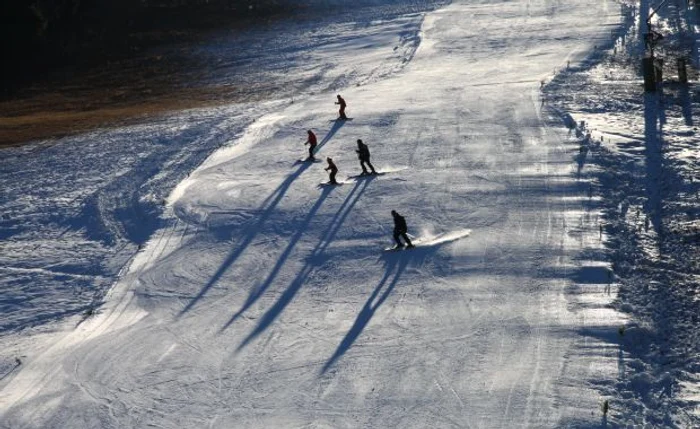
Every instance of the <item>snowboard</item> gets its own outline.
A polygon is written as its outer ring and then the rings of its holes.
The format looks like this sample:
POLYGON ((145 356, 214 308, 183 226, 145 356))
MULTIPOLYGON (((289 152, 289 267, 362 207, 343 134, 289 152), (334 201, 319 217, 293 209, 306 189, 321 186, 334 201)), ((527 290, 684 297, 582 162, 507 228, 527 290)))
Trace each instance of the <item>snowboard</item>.
POLYGON ((342 186, 343 184, 343 182, 338 182, 334 184, 333 184, 329 182, 322 182, 318 184, 318 187, 329 187, 342 186))

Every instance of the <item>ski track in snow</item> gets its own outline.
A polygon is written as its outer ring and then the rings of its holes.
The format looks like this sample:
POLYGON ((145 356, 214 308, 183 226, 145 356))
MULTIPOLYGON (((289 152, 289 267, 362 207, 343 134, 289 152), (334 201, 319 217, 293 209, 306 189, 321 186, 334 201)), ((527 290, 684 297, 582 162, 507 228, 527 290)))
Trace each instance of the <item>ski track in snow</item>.
MULTIPOLYGON (((421 32, 422 41, 408 63, 386 76, 342 89, 353 122, 328 124, 335 92, 317 92, 293 103, 268 104, 263 113, 209 157, 167 197, 162 227, 151 237, 110 292, 98 314, 83 321, 77 328, 43 339, 44 352, 31 357, 9 377, 0 394, 0 418, 6 427, 417 427, 594 427, 601 424, 599 384, 613 381, 618 371, 618 348, 613 338, 624 319, 612 309, 595 208, 590 205, 571 152, 577 148, 556 112, 540 108, 539 81, 568 60, 577 61, 610 34, 608 24, 620 21, 619 8, 613 1, 514 0, 501 2, 457 2, 426 15, 421 32), (304 153, 303 130, 312 127, 323 141, 318 156, 333 156, 343 177, 359 172, 353 142, 361 137, 370 147, 375 168, 392 165, 390 174, 319 189, 315 186, 327 177, 320 164, 289 164, 304 153), (411 233, 437 240, 432 246, 385 255, 380 248, 391 241, 391 208, 406 216, 411 233)), ((365 46, 352 37, 340 50, 317 55, 351 71, 357 62, 378 63, 387 44, 365 46)), ((229 111, 207 113, 224 121, 229 111)))

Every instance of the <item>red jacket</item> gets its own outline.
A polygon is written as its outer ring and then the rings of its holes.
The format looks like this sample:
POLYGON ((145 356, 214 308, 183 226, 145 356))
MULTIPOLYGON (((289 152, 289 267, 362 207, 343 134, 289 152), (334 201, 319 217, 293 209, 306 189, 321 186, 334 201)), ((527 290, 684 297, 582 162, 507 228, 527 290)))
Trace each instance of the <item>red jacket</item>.
POLYGON ((308 132, 308 143, 312 146, 316 146, 317 144, 317 139, 316 135, 312 132, 308 132))

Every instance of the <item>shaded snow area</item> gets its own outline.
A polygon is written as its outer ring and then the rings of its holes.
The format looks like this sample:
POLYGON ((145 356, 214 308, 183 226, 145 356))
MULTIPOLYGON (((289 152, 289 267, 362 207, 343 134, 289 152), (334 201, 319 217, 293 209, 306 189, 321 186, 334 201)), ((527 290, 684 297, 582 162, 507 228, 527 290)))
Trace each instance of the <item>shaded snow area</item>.
MULTIPOLYGON (((618 345, 619 373, 614 383, 602 388, 609 397, 613 422, 635 427, 700 427, 700 264, 700 226, 698 204, 700 196, 700 135, 697 130, 700 107, 697 78, 697 9, 686 7, 686 2, 671 2, 659 11, 653 23, 666 37, 657 50, 657 56, 664 59, 665 84, 660 92, 645 94, 640 71, 644 45, 640 35, 646 32, 645 13, 640 13, 639 2, 628 2, 624 8, 624 27, 610 29, 615 38, 583 62, 564 70, 546 85, 545 94, 550 103, 571 126, 572 137, 579 142, 577 179, 589 189, 588 207, 603 212, 601 236, 611 261, 610 288, 619 292, 612 306, 630 316, 620 327, 614 340, 618 345), (678 84, 676 59, 680 56, 692 59, 693 67, 689 68, 690 85, 678 84)), ((642 12, 652 5, 650 1, 642 1, 642 12)))
MULTIPOLYGON (((2 152, 7 194, 0 203, 9 215, 2 219, 3 320, 0 428, 59 428, 482 427, 698 427, 694 373, 697 355, 693 211, 697 197, 694 176, 696 91, 669 86, 661 95, 643 96, 637 66, 640 51, 638 9, 612 0, 464 0, 424 14, 412 9, 371 19, 367 7, 356 22, 341 20, 300 39, 301 26, 284 38, 284 28, 260 55, 275 75, 302 89, 293 101, 285 93, 266 102, 191 111, 147 123, 2 152), (417 248, 384 253, 392 243, 392 208, 406 217, 417 248), (369 145, 377 176, 360 177, 354 142, 360 137, 369 145), (303 162, 307 128, 318 134, 318 162, 303 162), (329 155, 339 167, 339 186, 326 186, 325 159, 329 155), (336 121, 335 94, 346 97, 350 121, 336 121), (76 313, 95 308, 81 316, 61 318, 65 310, 76 313), (42 323, 45 333, 26 328, 42 323)), ((203 56, 232 51, 218 38, 201 49, 203 56)), ((223 83, 228 78, 213 71, 203 79, 223 83)))
MULTIPOLYGON (((168 193, 218 147, 233 144, 247 125, 260 115, 290 103, 289 93, 301 99, 316 92, 367 83, 398 70, 410 60, 418 45, 423 12, 445 2, 408 0, 387 2, 373 6, 366 2, 352 14, 345 8, 333 8, 331 2, 324 3, 326 15, 314 14, 303 20, 296 17, 284 23, 280 21, 244 32, 219 34, 194 49, 193 60, 214 64, 190 83, 195 87, 223 83, 242 87, 251 94, 247 99, 270 101, 191 111, 158 119, 152 119, 141 125, 98 131, 83 135, 0 150, 3 191, 0 195, 0 315, 0 333, 27 333, 56 329, 52 322, 78 315, 67 323, 73 327, 97 308, 118 274, 142 244, 160 227, 168 225, 172 221, 161 216, 168 193), (343 55, 344 62, 338 64, 335 58, 343 55)), ((0 336, 0 369, 14 365, 14 356, 28 353, 12 336, 0 336)))
POLYGON ((206 42, 192 51, 189 62, 207 65, 197 70, 189 84, 194 87, 215 85, 222 88, 239 88, 250 95, 242 99, 259 99, 261 95, 296 99, 314 93, 369 83, 399 70, 410 60, 420 41, 418 29, 424 13, 448 3, 448 0, 358 0, 351 2, 343 0, 312 0, 304 2, 301 12, 297 10, 289 19, 269 20, 244 31, 220 31, 210 36, 206 42))

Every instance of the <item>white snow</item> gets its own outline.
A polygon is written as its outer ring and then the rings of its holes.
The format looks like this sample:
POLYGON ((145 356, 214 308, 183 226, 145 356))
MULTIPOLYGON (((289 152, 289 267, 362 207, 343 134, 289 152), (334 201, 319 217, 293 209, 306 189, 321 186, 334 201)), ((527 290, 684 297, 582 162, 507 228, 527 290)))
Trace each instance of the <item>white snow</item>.
MULTIPOLYGON (((553 0, 459 1, 432 12, 338 26, 334 42, 305 56, 306 71, 334 64, 302 97, 289 100, 188 112, 159 126, 223 145, 177 185, 167 198, 162 222, 112 287, 99 311, 78 324, 57 326, 55 333, 33 336, 9 334, 2 342, 31 350, 0 384, 0 427, 77 428, 110 427, 334 427, 594 427, 609 424, 599 409, 624 369, 618 329, 629 321, 611 305, 619 289, 603 251, 602 212, 582 175, 578 139, 565 128, 559 110, 547 108, 540 98, 540 83, 557 71, 585 60, 595 46, 611 41, 610 29, 623 18, 615 1, 553 0), (305 155, 305 129, 314 129, 320 139, 318 158, 332 157, 340 168, 341 187, 319 187, 327 178, 323 163, 294 162, 305 155), (392 244, 392 208, 405 216, 418 248, 385 254, 382 249, 392 244), (354 151, 357 137, 369 145, 374 166, 385 175, 351 179, 360 169, 354 151), (336 93, 344 95, 352 121, 334 123, 336 93), (410 25, 423 19, 419 34, 410 25)), ((638 373, 632 381, 641 389, 658 381, 638 373)), ((146 127, 117 130, 127 136, 142 136, 146 127)), ((99 133, 84 138, 99 146, 99 133)))

